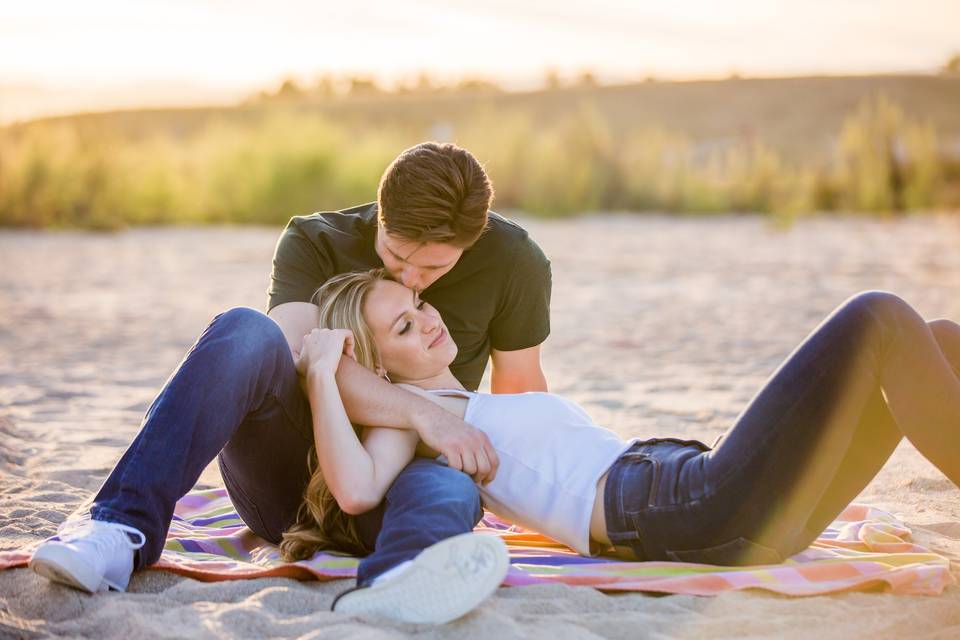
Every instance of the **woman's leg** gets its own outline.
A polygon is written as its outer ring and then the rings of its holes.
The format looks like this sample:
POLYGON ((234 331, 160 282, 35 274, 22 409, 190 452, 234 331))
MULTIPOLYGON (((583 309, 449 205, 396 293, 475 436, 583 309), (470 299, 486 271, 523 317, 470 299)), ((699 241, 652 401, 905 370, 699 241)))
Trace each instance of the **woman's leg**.
POLYGON ((218 315, 202 334, 149 408, 139 433, 94 498, 91 518, 134 526, 145 534, 146 543, 136 560, 135 569, 145 566, 159 559, 176 501, 192 488, 204 468, 222 451, 220 463, 230 496, 244 521, 259 535, 275 542, 295 515, 307 478, 307 452, 312 442, 309 406, 301 391, 289 348, 278 326, 263 313, 239 307, 218 315))
POLYGON ((948 319, 940 318, 927 323, 938 344, 942 353, 950 364, 954 371, 956 376, 960 379, 960 324, 948 319))
MULTIPOLYGON (((812 513, 806 525, 807 530, 821 532, 867 485, 860 486, 865 478, 869 482, 879 471, 899 443, 903 436, 884 399, 879 384, 868 401, 845 454, 839 464, 841 471, 827 489, 812 513), (888 449, 890 453, 884 456, 883 452, 888 449)), ((960 325, 948 319, 937 319, 927 323, 941 352, 953 370, 956 377, 960 381, 960 325)), ((960 438, 960 424, 955 434, 960 438)))
POLYGON ((929 326, 913 308, 894 294, 874 291, 855 295, 839 307, 798 347, 764 386, 714 452, 709 453, 706 471, 707 488, 729 504, 738 499, 737 511, 754 525, 750 536, 790 553, 805 547, 870 482, 904 435, 956 484, 960 484, 960 381, 929 326))
POLYGON ((872 479, 904 435, 954 482, 960 484, 960 381, 926 322, 904 301, 891 293, 871 291, 851 297, 824 320, 775 372, 712 452, 675 451, 673 446, 654 447, 637 458, 651 467, 649 495, 634 499, 627 510, 640 529, 643 547, 648 557, 745 565, 771 556, 771 549, 785 557, 805 548, 872 479))

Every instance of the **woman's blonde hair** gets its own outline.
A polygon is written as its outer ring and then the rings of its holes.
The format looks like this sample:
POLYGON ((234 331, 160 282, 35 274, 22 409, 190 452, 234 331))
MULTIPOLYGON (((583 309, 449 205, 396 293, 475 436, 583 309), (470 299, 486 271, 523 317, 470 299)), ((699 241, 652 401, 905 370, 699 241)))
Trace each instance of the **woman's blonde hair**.
MULTIPOLYGON (((359 538, 354 518, 342 511, 325 482, 317 461, 315 447, 308 452, 308 465, 311 475, 295 522, 283 533, 280 545, 281 555, 286 562, 307 559, 320 549, 333 549, 357 555, 369 553, 359 538)), ((373 334, 363 316, 363 308, 367 295, 376 282, 391 278, 383 268, 334 276, 318 289, 311 300, 319 307, 319 327, 333 329, 348 329, 353 332, 356 360, 365 367, 376 372, 379 358, 373 334)))

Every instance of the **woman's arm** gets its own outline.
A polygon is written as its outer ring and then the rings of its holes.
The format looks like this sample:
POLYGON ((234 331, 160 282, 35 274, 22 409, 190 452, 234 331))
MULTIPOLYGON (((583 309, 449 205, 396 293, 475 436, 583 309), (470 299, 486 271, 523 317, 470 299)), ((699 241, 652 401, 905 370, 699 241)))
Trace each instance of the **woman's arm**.
POLYGON ((355 515, 366 512, 380 503, 387 490, 403 468, 412 460, 418 440, 416 432, 385 428, 366 429, 361 443, 348 419, 333 374, 313 373, 308 378, 308 395, 312 409, 315 444, 319 466, 329 489, 345 513, 355 515))
POLYGON ((305 336, 297 364, 298 370, 306 374, 306 389, 311 408, 315 446, 319 465, 325 481, 341 508, 347 513, 353 515, 365 512, 378 504, 395 477, 412 457, 417 440, 416 433, 397 430, 393 437, 378 436, 374 438, 376 455, 372 455, 360 442, 347 415, 337 386, 336 371, 342 355, 353 356, 353 335, 347 330, 315 329, 305 336))
POLYGON ((374 508, 383 500, 387 492, 400 473, 413 459, 420 442, 415 433, 409 431, 386 428, 364 428, 361 437, 362 446, 369 453, 374 465, 374 473, 368 501, 367 510, 374 508))

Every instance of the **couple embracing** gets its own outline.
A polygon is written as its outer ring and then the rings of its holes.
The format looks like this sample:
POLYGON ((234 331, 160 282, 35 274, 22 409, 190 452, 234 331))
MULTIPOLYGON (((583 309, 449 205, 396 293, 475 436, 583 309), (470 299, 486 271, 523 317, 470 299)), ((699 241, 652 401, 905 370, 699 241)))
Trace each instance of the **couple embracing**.
POLYGON ((244 522, 259 536, 280 546, 285 560, 303 559, 324 548, 361 555, 356 586, 335 600, 334 611, 375 614, 411 622, 447 622, 474 608, 497 588, 509 567, 505 547, 498 537, 471 533, 484 508, 556 539, 584 555, 609 554, 631 560, 668 560, 730 565, 779 563, 807 546, 869 482, 905 436, 952 480, 960 483, 960 326, 948 320, 926 321, 903 299, 884 291, 861 292, 839 305, 782 363, 729 430, 711 447, 697 440, 658 438, 626 441, 595 424, 581 407, 547 391, 539 350, 549 333, 550 263, 531 237, 515 223, 489 211, 494 189, 478 161, 463 148, 426 142, 403 152, 384 172, 375 204, 292 219, 276 246, 267 314, 237 307, 221 314, 205 329, 149 408, 140 431, 93 500, 90 514, 35 550, 30 567, 49 579, 86 590, 125 589, 132 571, 158 561, 177 500, 192 488, 203 469, 216 457, 230 498, 244 522), (492 361, 491 394, 476 392, 488 361, 492 361))

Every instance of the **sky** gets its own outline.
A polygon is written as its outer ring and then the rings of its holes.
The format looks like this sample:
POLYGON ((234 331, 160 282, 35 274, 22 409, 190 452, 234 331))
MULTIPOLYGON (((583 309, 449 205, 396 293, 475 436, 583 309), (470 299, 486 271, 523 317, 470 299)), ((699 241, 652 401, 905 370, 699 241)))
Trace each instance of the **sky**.
POLYGON ((155 93, 237 95, 275 86, 286 76, 308 82, 322 74, 367 74, 388 85, 426 71, 443 80, 479 75, 518 88, 540 82, 547 68, 571 77, 586 69, 609 81, 635 80, 650 76, 681 79, 726 76, 733 72, 748 76, 934 71, 960 49, 960 0, 697 0, 666 2, 599 0, 568 2, 561 0, 337 0, 281 0, 253 2, 246 0, 0 0, 0 114, 15 92, 42 88, 63 96, 88 92, 154 100, 155 93))

